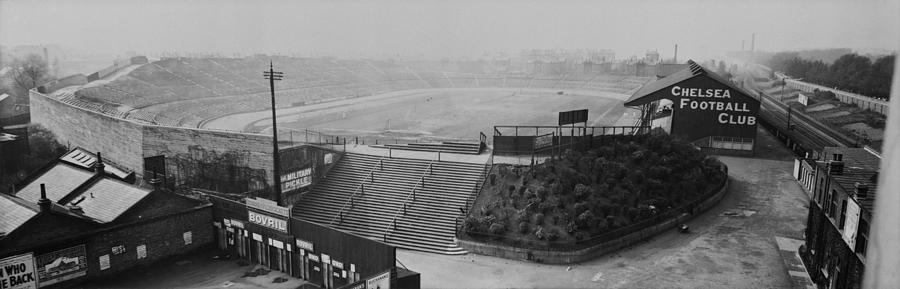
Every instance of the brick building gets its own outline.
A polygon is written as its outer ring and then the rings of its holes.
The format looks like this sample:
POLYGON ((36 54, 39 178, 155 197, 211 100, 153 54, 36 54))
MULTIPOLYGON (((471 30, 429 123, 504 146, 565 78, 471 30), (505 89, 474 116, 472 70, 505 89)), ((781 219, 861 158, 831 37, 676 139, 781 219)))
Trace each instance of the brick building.
POLYGON ((806 232, 806 242, 800 253, 813 281, 821 288, 860 288, 865 267, 867 247, 874 203, 880 160, 880 155, 868 149, 856 148, 825 147, 819 159, 808 159, 798 160, 795 164, 794 174, 803 187, 810 192, 810 202, 806 232))
POLYGON ((4 213, 0 221, 0 264, 17 266, 23 270, 2 278, 12 281, 3 288, 37 288, 51 286, 68 286, 87 277, 110 275, 138 265, 147 264, 166 257, 189 252, 213 241, 212 209, 210 204, 170 193, 163 190, 133 186, 134 174, 111 164, 104 164, 101 157, 77 148, 36 172, 19 185, 13 195, 0 194, 0 212, 4 213))

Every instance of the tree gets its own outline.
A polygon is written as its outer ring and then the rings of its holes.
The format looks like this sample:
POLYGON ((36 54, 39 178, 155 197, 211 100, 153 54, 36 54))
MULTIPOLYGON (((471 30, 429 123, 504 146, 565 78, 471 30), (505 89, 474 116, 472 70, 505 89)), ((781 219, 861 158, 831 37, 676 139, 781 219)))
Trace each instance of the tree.
POLYGON ((13 85, 21 91, 23 95, 27 95, 28 90, 36 87, 44 82, 48 79, 49 68, 46 60, 36 54, 30 54, 23 59, 15 59, 12 64, 11 77, 13 81, 13 85))
POLYGON ((0 171, 2 171, 2 175, 0 175, 0 191, 5 191, 9 185, 13 184, 19 181, 32 171, 50 162, 61 155, 66 152, 66 148, 57 142, 54 135, 47 129, 39 125, 30 125, 27 129, 28 133, 27 140, 27 151, 21 150, 17 150, 11 146, 12 150, 6 150, 0 153, 0 171))

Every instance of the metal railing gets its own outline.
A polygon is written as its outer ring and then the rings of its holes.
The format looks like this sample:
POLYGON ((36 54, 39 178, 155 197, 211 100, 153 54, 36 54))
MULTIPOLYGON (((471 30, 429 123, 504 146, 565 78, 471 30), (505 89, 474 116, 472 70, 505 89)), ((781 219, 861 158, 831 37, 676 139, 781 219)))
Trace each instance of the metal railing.
POLYGON ((381 157, 378 161, 376 165, 367 172, 366 176, 353 192, 348 199, 335 216, 329 223, 330 225, 335 223, 336 220, 340 220, 340 222, 343 222, 343 215, 348 206, 352 209, 354 197, 356 197, 357 193, 364 194, 365 186, 366 181, 374 182, 374 173, 375 169, 383 170, 384 166, 383 161, 384 157, 381 157))
POLYGON ((467 197, 464 210, 460 212, 458 216, 455 221, 455 225, 456 235, 460 232, 464 220, 469 214, 472 210, 475 201, 477 197, 480 193, 484 187, 487 181, 487 177, 490 173, 493 167, 493 153, 485 165, 483 170, 475 184, 472 193, 467 197))
POLYGON ((388 225, 383 233, 383 241, 387 242, 387 237, 391 230, 396 230, 397 226, 396 222, 401 212, 404 216, 407 212, 407 204, 411 197, 413 202, 415 199, 416 189, 421 185, 424 189, 425 185, 425 176, 433 174, 433 165, 436 160, 431 160, 426 167, 426 169, 420 177, 418 182, 414 185, 410 192, 402 202, 400 210, 397 211, 388 223, 388 225))

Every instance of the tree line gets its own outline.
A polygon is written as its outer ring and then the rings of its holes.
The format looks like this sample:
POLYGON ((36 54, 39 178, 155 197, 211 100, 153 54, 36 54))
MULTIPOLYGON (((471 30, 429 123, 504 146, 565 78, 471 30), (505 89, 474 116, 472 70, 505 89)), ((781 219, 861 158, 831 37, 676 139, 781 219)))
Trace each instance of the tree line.
POLYGON ((868 57, 852 53, 843 55, 830 64, 819 60, 810 60, 802 58, 795 52, 780 52, 772 56, 767 63, 772 69, 783 72, 793 78, 800 78, 804 81, 828 87, 834 87, 841 90, 857 93, 877 98, 888 99, 890 94, 891 81, 895 59, 895 55, 881 56, 873 60, 868 57))

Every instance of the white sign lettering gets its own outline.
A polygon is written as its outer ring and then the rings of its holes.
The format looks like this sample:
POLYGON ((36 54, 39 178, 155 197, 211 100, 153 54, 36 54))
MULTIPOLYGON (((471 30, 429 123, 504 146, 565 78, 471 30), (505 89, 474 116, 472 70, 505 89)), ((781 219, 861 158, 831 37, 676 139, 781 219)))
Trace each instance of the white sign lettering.
POLYGON ((287 223, 285 220, 262 214, 256 213, 252 211, 248 211, 248 221, 252 223, 256 224, 273 229, 275 229, 283 232, 287 232, 287 223))
POLYGON ((33 256, 32 253, 25 254, 8 257, 9 258, 0 259, 0 288, 5 289, 33 289, 37 287, 33 256))
POLYGON ((311 176, 312 168, 301 169, 301 170, 282 175, 281 178, 282 188, 282 192, 287 192, 301 188, 307 186, 311 184, 311 176))
POLYGON ((296 246, 299 248, 304 249, 310 251, 314 251, 314 248, 312 243, 311 242, 299 239, 296 239, 296 246))
POLYGON ((677 96, 698 97, 721 98, 731 98, 730 90, 726 89, 711 89, 689 88, 684 88, 677 86, 673 86, 671 91, 672 95, 677 96))

